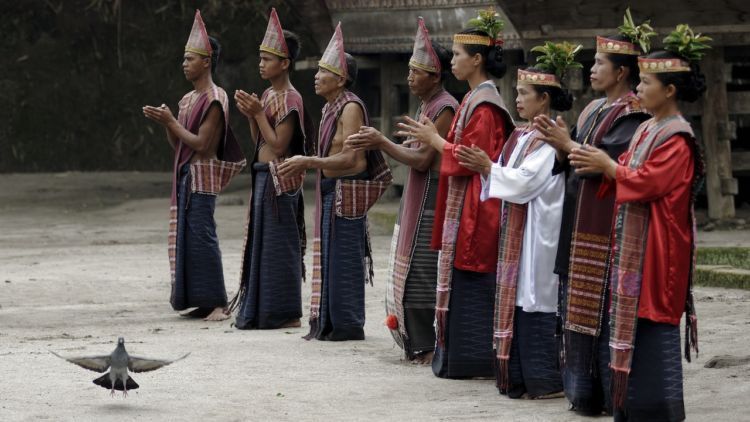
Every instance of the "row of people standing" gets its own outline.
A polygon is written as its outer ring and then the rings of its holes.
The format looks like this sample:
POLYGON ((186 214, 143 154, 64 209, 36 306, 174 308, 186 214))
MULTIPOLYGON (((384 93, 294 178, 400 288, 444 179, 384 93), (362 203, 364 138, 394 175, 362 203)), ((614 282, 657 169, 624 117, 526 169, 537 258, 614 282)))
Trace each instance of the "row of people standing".
MULTIPOLYGON (((546 398, 564 392, 573 410, 584 415, 614 414, 617 420, 684 420, 679 323, 686 312, 685 356, 689 361, 691 348, 697 349, 691 279, 695 244, 693 202, 704 172, 699 147, 689 124, 680 114, 678 101, 697 101, 705 87, 697 64, 710 39, 693 33, 687 25, 679 25, 664 41, 664 50, 649 52, 649 38, 655 34, 647 22, 636 26, 628 10, 619 35, 596 38, 596 58, 591 70, 591 86, 606 97, 592 101, 581 113, 572 132, 562 118, 551 119, 550 111, 570 110, 572 99, 562 84, 567 68, 580 67, 573 58, 579 47, 564 43, 539 46, 535 66, 518 71, 516 107, 520 117, 529 123, 513 128, 507 112, 487 75, 502 77, 502 45, 497 36, 497 16, 480 11, 478 27, 454 36, 453 74, 471 85, 447 137, 439 133, 427 118, 407 119, 400 134, 414 138, 405 144, 429 145, 441 154, 440 181, 432 246, 441 252, 432 264, 437 270, 435 321, 436 342, 432 369, 437 376, 452 378, 495 376, 500 392, 511 397, 546 398), (480 212, 495 207, 487 216, 480 212)), ((413 241, 398 228, 394 232, 393 265, 387 305, 392 333, 411 359, 432 349, 414 350, 410 338, 420 336, 408 308, 412 264, 418 262, 419 242, 404 258, 400 245, 413 241)), ((405 195, 400 216, 419 213, 419 202, 405 195)))
MULTIPOLYGON (((364 339, 364 288, 373 271, 365 214, 392 181, 380 150, 411 167, 393 237, 386 307, 394 337, 410 359, 430 362, 437 377, 455 378, 495 376, 500 392, 511 397, 551 398, 564 391, 575 410, 585 414, 611 413, 609 354, 612 346, 616 416, 624 420, 664 411, 666 420, 683 420, 678 324, 683 309, 693 310, 689 290, 693 182, 702 174, 690 126, 679 115, 675 99, 697 99, 699 48, 689 58, 662 51, 641 59, 647 25, 626 27, 620 37, 598 37, 591 87, 607 95, 586 107, 571 135, 562 119, 550 119, 550 110, 569 110, 572 100, 561 82, 578 49, 566 44, 546 44, 534 67, 518 71, 517 111, 529 124, 516 127, 490 76, 501 78, 506 71, 502 59, 501 22, 494 11, 485 11, 454 39, 452 55, 432 41, 421 18, 407 77, 411 91, 423 101, 416 116, 400 125, 400 134, 409 140, 398 146, 369 126, 364 103, 347 89, 356 79, 356 62, 344 50, 340 25, 323 55, 315 81, 315 92, 326 100, 317 140, 300 96, 288 79, 299 50, 298 38, 282 28, 274 10, 260 50, 261 76, 273 84, 262 96, 235 91, 236 106, 248 117, 256 149, 240 290, 229 309, 238 308, 237 328, 276 328, 300 325, 305 231, 301 187, 306 169, 318 170, 309 339, 352 340, 364 339), (441 86, 449 66, 456 79, 469 82, 470 91, 459 105, 441 86), (641 67, 643 76, 637 97, 631 92, 641 67), (656 353, 663 358, 650 361, 638 356, 656 353), (613 315, 613 336, 608 335, 610 309, 613 315), (677 165, 664 157, 680 156, 677 165), (669 250, 669 259, 656 259, 669 250)), ((144 115, 165 125, 176 152, 169 259, 174 269, 172 303, 176 310, 199 306, 197 313, 218 319, 227 317, 220 258, 213 220, 213 198, 244 164, 227 122, 226 94, 209 79, 217 55, 198 13, 182 65, 196 89, 182 99, 177 121, 166 107, 144 107, 144 115), (201 283, 222 286, 210 304, 201 283), (199 215, 201 199, 208 203, 206 212, 199 215)))
POLYGON ((306 170, 317 169, 310 332, 306 339, 335 340, 364 340, 364 284, 372 279, 373 269, 366 214, 392 183, 392 175, 380 151, 360 152, 344 147, 345 138, 369 123, 366 106, 349 88, 357 79, 357 63, 345 50, 340 25, 321 59, 315 79, 315 92, 327 100, 317 134, 299 93, 288 78, 301 49, 298 36, 283 29, 274 9, 259 49, 261 77, 272 84, 261 96, 236 89, 233 97, 240 112, 248 118, 255 153, 251 165, 252 184, 242 253, 241 280, 237 294, 230 302, 227 298, 214 217, 215 198, 247 164, 228 123, 228 95, 211 79, 221 50, 217 40, 209 35, 198 10, 184 53, 183 72, 195 88, 181 99, 177 119, 166 105, 143 107, 145 116, 163 125, 175 153, 172 204, 170 216, 169 254, 172 273, 171 305, 176 310, 194 309, 182 315, 224 321, 237 311, 235 326, 239 329, 267 329, 302 326, 301 283, 306 273, 303 260, 307 243, 306 238, 302 186, 306 170))

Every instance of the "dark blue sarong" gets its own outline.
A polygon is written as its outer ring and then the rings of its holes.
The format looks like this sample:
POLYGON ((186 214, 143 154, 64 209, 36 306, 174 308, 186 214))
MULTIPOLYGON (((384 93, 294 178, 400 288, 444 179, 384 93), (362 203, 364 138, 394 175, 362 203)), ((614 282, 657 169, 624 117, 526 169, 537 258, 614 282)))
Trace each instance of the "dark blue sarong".
POLYGON ((531 398, 562 392, 563 388, 559 366, 558 341, 555 335, 556 327, 556 313, 534 312, 525 312, 519 307, 515 308, 514 325, 509 364, 510 389, 505 393, 511 398, 519 398, 526 393, 531 398))
POLYGON ((187 163, 180 170, 177 198, 178 205, 177 218, 177 225, 175 281, 170 300, 173 309, 180 310, 195 307, 215 309, 214 308, 227 306, 227 296, 224 283, 223 270, 214 216, 216 196, 190 192, 190 167, 187 163))
POLYGON ((672 422, 685 420, 685 412, 683 398, 683 389, 682 358, 679 326, 654 322, 644 319, 638 319, 631 369, 628 379, 628 389, 624 409, 614 411, 614 420, 618 422, 633 421, 644 422, 657 421, 672 422))
MULTIPOLYGON (((567 330, 563 333, 564 337, 563 347, 565 347, 564 357, 564 364, 562 369, 564 392, 571 405, 573 410, 580 414, 591 416, 603 414, 612 415, 611 378, 609 344, 609 313, 604 311, 601 325, 601 331, 599 336, 595 337, 567 330)), ((567 290, 567 276, 560 276, 561 290, 561 309, 566 309, 564 294, 567 290)), ((607 293, 603 303, 609 303, 609 297, 607 293)))
POLYGON ((255 163, 253 167, 255 174, 250 225, 244 261, 245 286, 246 290, 236 318, 235 326, 240 329, 275 329, 292 320, 302 317, 301 288, 302 271, 300 238, 297 218, 301 193, 285 193, 276 197, 271 181, 267 163, 255 163))
POLYGON ((447 378, 494 377, 493 326, 496 280, 495 273, 478 273, 454 268, 453 273, 444 347, 436 347, 432 365, 433 373, 438 377, 447 378))
POLYGON ((367 226, 366 217, 355 219, 339 218, 334 214, 335 191, 336 179, 321 179, 322 209, 321 252, 322 274, 321 301, 318 331, 315 336, 319 340, 343 341, 348 340, 363 340, 365 319, 365 290, 366 276, 365 258, 367 254, 367 226))

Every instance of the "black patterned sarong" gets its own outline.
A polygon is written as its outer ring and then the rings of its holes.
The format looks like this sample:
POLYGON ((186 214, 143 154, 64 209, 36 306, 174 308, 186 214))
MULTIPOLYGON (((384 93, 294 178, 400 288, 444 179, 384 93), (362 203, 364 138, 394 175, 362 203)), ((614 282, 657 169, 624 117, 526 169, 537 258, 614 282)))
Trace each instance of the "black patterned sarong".
MULTIPOLYGON (((565 350, 564 364, 562 368, 563 384, 566 397, 575 411, 580 414, 590 416, 604 414, 611 415, 612 411, 611 382, 611 371, 609 367, 609 313, 605 311, 602 317, 601 331, 598 337, 567 330, 563 331, 565 350)), ((568 280, 567 275, 560 275, 561 292, 567 291, 568 280)), ((560 309, 566 309, 565 294, 561 294, 559 298, 561 305, 560 309)), ((604 303, 609 304, 609 293, 605 291, 604 303)), ((562 324, 566 315, 562 315, 562 324)))
POLYGON ((558 348, 558 342, 555 335, 557 321, 555 312, 524 312, 521 307, 516 307, 514 319, 514 334, 512 339, 509 366, 510 387, 506 393, 510 398, 519 398, 526 393, 531 398, 536 398, 554 393, 558 393, 563 390, 561 374, 559 369, 558 348))
POLYGON ((619 422, 632 421, 645 422, 654 421, 673 422, 685 420, 685 411, 683 399, 683 380, 681 355, 680 326, 654 322, 644 319, 637 319, 636 336, 631 369, 628 379, 627 396, 623 410, 615 410, 614 421, 619 422))
POLYGON ((493 325, 496 279, 495 273, 480 273, 460 270, 454 267, 444 347, 437 346, 432 364, 433 373, 438 377, 446 378, 494 377, 493 325))
POLYGON ((337 217, 334 212, 336 178, 321 179, 322 212, 321 217, 321 238, 322 242, 321 249, 322 278, 320 316, 317 332, 311 333, 319 340, 341 341, 348 340, 364 340, 365 308, 365 292, 366 274, 365 259, 367 255, 367 226, 366 217, 354 218, 345 218, 337 217))
POLYGON ((301 265, 293 265, 301 261, 301 251, 297 218, 298 204, 302 199, 299 191, 275 196, 273 185, 270 180, 269 167, 268 163, 254 163, 253 168, 255 173, 253 195, 248 244, 245 250, 245 268, 243 272, 246 291, 242 299, 235 324, 238 329, 275 329, 302 316, 301 293, 301 265))
POLYGON ((214 195, 190 192, 190 164, 185 164, 180 170, 177 197, 177 229, 175 264, 175 282, 172 287, 171 303, 174 310, 182 310, 193 307, 208 308, 227 307, 227 296, 224 283, 223 270, 214 216, 216 196, 214 195))

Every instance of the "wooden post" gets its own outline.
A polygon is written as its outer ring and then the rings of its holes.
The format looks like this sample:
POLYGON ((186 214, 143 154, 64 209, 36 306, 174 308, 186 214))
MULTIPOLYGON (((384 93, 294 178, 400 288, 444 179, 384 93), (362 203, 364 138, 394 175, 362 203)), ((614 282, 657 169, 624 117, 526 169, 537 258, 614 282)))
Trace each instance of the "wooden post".
POLYGON ((510 114, 516 118, 517 114, 515 110, 516 87, 517 73, 518 66, 512 65, 508 65, 507 70, 503 78, 494 80, 498 87, 501 95, 510 114))
POLYGON ((703 141, 705 148, 706 173, 706 188, 708 200, 708 214, 710 219, 730 219, 735 217, 734 196, 737 192, 737 180, 732 177, 732 169, 730 140, 733 136, 728 116, 728 105, 726 84, 727 78, 725 71, 724 52, 723 47, 716 47, 707 53, 702 64, 703 70, 706 77, 706 88, 702 118, 702 125, 703 141))
MULTIPOLYGON (((394 122, 393 117, 395 106, 397 91, 396 87, 397 75, 400 63, 393 55, 385 54, 380 55, 380 77, 381 109, 380 124, 378 129, 390 139, 394 129, 394 122)), ((386 160, 391 168, 394 179, 394 185, 404 186, 408 170, 408 167, 392 159, 386 155, 386 160)), ((394 189, 390 189, 386 195, 389 197, 394 197, 396 193, 394 189)))
POLYGON ((392 78, 392 64, 391 66, 392 58, 387 54, 381 54, 380 59, 380 88, 381 96, 380 107, 380 126, 378 129, 383 133, 387 134, 392 126, 392 121, 391 121, 393 110, 394 94, 395 88, 391 78, 392 78))

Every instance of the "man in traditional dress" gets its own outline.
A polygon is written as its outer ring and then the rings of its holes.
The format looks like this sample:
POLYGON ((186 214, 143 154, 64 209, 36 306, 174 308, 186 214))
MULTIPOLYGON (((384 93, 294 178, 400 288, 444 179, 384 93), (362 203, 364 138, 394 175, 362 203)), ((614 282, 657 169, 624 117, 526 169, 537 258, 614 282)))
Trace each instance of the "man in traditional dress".
MULTIPOLYGON (((394 229, 389 266, 389 278, 386 290, 386 311, 389 318, 395 317, 398 324, 391 332, 395 340, 403 349, 407 359, 424 364, 431 363, 435 344, 434 315, 438 252, 430 249, 430 240, 432 233, 440 165, 440 155, 428 145, 405 146, 394 143, 372 127, 362 127, 358 133, 349 137, 346 142, 356 150, 380 149, 398 161, 409 166, 410 170, 403 192, 398 218, 394 229)), ((446 137, 458 105, 457 101, 442 86, 450 66, 450 53, 441 46, 431 41, 423 20, 419 18, 413 53, 409 63, 408 84, 411 92, 422 101, 416 113, 417 120, 423 115, 435 124, 441 137, 446 137)))
POLYGON ((601 197, 596 194, 604 178, 599 174, 579 174, 572 170, 566 155, 579 145, 592 145, 615 159, 626 150, 638 125, 649 117, 642 108, 633 90, 638 81, 637 57, 642 51, 636 38, 620 34, 609 37, 597 37, 595 61, 591 69, 591 86, 595 91, 603 93, 605 97, 593 101, 585 107, 579 117, 572 138, 568 131, 568 125, 560 118, 554 123, 546 115, 535 118, 535 128, 542 133, 542 138, 558 149, 558 163, 554 172, 566 171, 566 189, 555 270, 560 277, 560 320, 562 330, 561 357, 565 393, 574 411, 583 415, 612 414, 608 341, 609 335, 607 305, 609 301, 607 279, 610 263, 608 250, 612 228, 613 197, 601 197))
POLYGON ((304 338, 335 341, 364 339, 365 307, 365 283, 372 280, 373 271, 366 213, 392 182, 392 175, 380 151, 355 151, 344 143, 347 137, 359 131, 361 127, 369 124, 365 103, 348 89, 356 81, 357 70, 356 63, 351 55, 345 53, 340 23, 319 63, 319 70, 315 77, 315 92, 328 101, 324 107, 320 126, 318 155, 314 157, 298 155, 290 158, 279 165, 279 174, 283 177, 297 176, 309 169, 316 169, 318 174, 313 252, 313 274, 310 316, 310 333, 304 338))
POLYGON ((304 276, 303 255, 305 248, 304 202, 302 196, 303 174, 290 178, 280 178, 276 167, 286 158, 295 155, 309 155, 314 149, 314 137, 311 120, 305 112, 301 95, 291 84, 289 77, 300 51, 300 43, 297 35, 282 29, 276 10, 272 9, 264 39, 260 46, 260 77, 271 82, 271 86, 259 97, 241 90, 235 91, 235 100, 240 111, 248 118, 252 137, 255 142, 255 156, 252 168, 253 182, 242 259, 240 288, 229 309, 239 307, 235 327, 239 329, 269 329, 299 326, 302 314, 301 293, 301 282, 304 276))
POLYGON ((184 75, 195 88, 180 100, 177 120, 167 105, 143 107, 144 115, 165 127, 168 141, 175 151, 169 227, 169 255, 172 284, 170 302, 174 310, 197 308, 185 315, 215 321, 227 319, 227 297, 224 283, 223 270, 214 217, 216 196, 245 165, 245 159, 228 123, 228 99, 224 90, 213 83, 212 74, 216 67, 220 51, 219 42, 209 37, 199 11, 196 11, 193 27, 185 49, 183 68, 184 75))

